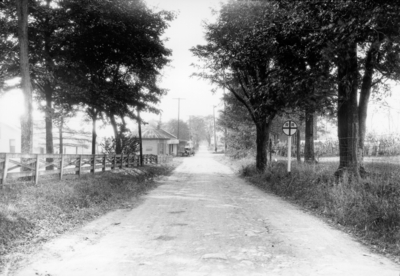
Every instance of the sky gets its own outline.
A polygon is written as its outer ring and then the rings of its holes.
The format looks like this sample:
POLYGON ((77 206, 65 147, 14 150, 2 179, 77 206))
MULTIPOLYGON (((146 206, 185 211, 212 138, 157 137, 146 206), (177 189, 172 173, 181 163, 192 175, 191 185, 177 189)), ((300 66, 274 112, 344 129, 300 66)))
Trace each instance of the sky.
MULTIPOLYGON (((192 115, 200 115, 205 116, 213 114, 213 106, 216 106, 216 114, 218 114, 217 110, 222 107, 221 100, 222 92, 218 92, 214 96, 211 91, 213 87, 206 81, 190 76, 197 70, 190 65, 198 61, 191 53, 189 49, 199 44, 205 44, 204 34, 203 21, 213 21, 211 7, 218 8, 220 2, 225 0, 145 0, 150 8, 157 10, 162 10, 173 11, 177 13, 177 18, 171 22, 163 38, 165 42, 166 47, 172 50, 171 63, 162 72, 162 77, 159 84, 160 87, 168 90, 168 94, 162 98, 161 102, 158 107, 162 110, 161 118, 163 122, 178 118, 178 102, 177 98, 182 98, 180 105, 180 119, 186 120, 192 115)), ((8 93, 0 97, 0 120, 6 120, 13 124, 19 125, 19 117, 22 112, 22 96, 20 91, 16 90, 8 93)), ((159 120, 160 116, 152 114, 141 114, 145 120, 159 120)), ((39 113, 35 113, 35 119, 40 119, 43 115, 39 113)), ((78 118, 75 123, 82 120, 78 118)))
MULTIPOLYGON (((150 8, 177 12, 177 18, 171 23, 164 36, 166 47, 172 50, 171 64, 162 71, 163 76, 159 83, 160 87, 167 89, 169 93, 163 97, 159 107, 162 111, 162 122, 178 118, 178 98, 182 98, 180 105, 180 120, 187 120, 190 115, 200 115, 205 116, 213 114, 213 106, 216 106, 216 116, 222 107, 221 99, 222 91, 218 91, 216 95, 211 94, 213 87, 206 81, 190 76, 197 70, 190 64, 199 62, 188 49, 200 44, 205 44, 203 22, 207 21, 211 22, 215 19, 211 12, 211 8, 218 9, 221 1, 227 0, 145 0, 150 8)), ((368 130, 383 134, 394 132, 400 133, 400 86, 395 86, 392 91, 392 96, 384 102, 370 103, 367 125, 368 130)), ((22 112, 22 94, 16 90, 0 96, 0 119, 19 126, 19 117, 22 112)), ((143 114, 144 120, 159 120, 159 115, 143 114)), ((82 118, 77 118, 70 123, 77 124, 79 128, 83 127, 82 118)), ((106 137, 111 135, 109 129, 99 129, 106 137)), ((42 119, 43 115, 36 112, 35 119, 42 119)))
MULTIPOLYGON (((163 77, 159 86, 169 90, 168 95, 163 98, 159 106, 162 110, 162 121, 165 122, 171 119, 177 119, 178 115, 178 102, 177 98, 183 98, 180 103, 180 119, 187 120, 190 115, 202 115, 204 116, 213 114, 213 106, 217 104, 217 109, 222 107, 221 101, 222 93, 220 90, 215 96, 211 91, 213 87, 206 81, 191 76, 197 70, 190 65, 199 62, 192 54, 189 49, 197 45, 205 44, 204 34, 203 21, 207 21, 212 22, 214 18, 211 11, 211 7, 218 9, 221 0, 146 0, 149 7, 154 7, 159 10, 173 11, 178 13, 177 18, 172 22, 167 30, 164 38, 169 38, 165 43, 167 48, 172 49, 173 52, 171 64, 163 71, 163 77)), ((144 118, 149 118, 158 119, 158 116, 150 116, 148 115, 144 118)))

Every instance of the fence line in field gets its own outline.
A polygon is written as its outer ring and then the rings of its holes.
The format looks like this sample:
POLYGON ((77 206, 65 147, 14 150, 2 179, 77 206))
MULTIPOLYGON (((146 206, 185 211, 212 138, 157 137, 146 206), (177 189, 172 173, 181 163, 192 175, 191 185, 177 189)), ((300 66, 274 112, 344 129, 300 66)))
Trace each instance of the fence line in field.
MULTIPOLYGON (((75 174, 79 176, 83 173, 93 173, 101 171, 103 172, 108 169, 113 170, 117 168, 131 168, 140 166, 139 155, 129 155, 119 154, 99 155, 47 154, 30 154, 8 153, 0 153, 0 187, 7 184, 9 180, 24 177, 31 177, 37 185, 41 175, 59 175, 60 180, 67 174, 75 174)), ((143 155, 143 165, 148 165, 165 163, 170 161, 173 156, 159 155, 143 155)))

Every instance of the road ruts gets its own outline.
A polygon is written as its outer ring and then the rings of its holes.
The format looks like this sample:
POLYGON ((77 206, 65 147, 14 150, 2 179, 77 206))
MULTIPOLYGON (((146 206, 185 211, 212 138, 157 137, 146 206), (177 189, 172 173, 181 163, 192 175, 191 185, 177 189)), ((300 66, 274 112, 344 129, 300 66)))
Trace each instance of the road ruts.
POLYGON ((32 257, 29 263, 18 271, 15 275, 64 276, 94 275, 99 276, 105 275, 160 276, 178 275, 184 276, 287 275, 293 276, 297 275, 384 276, 399 276, 400 268, 389 260, 374 254, 345 234, 332 228, 320 220, 304 212, 295 206, 246 183, 235 175, 230 169, 214 160, 213 155, 205 151, 201 151, 193 157, 185 157, 184 161, 171 176, 160 179, 160 186, 146 195, 140 205, 133 209, 118 210, 90 223, 83 228, 62 236, 46 244, 43 249, 32 257))

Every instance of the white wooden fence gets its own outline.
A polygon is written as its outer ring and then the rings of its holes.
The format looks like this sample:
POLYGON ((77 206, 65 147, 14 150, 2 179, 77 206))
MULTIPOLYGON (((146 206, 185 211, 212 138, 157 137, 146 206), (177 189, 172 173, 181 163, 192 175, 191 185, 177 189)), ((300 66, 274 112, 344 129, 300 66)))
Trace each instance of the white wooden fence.
MULTIPOLYGON (((60 180, 67 174, 74 174, 79 175, 86 173, 91 173, 102 172, 119 168, 140 167, 139 155, 109 154, 111 155, 91 155, 49 154, 29 154, 7 153, 0 153, 0 187, 7 184, 12 180, 16 180, 22 177, 30 177, 38 185, 40 176, 47 175, 58 175, 60 180)), ((159 164, 169 162, 173 156, 155 155, 143 155, 143 165, 159 164)))

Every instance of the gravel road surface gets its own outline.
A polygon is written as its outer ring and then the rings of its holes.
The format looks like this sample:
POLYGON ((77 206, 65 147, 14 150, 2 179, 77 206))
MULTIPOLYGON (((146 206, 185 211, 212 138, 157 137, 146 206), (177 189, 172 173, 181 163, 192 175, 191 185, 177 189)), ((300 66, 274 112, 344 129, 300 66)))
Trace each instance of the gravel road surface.
POLYGON ((160 186, 146 195, 140 205, 136 208, 119 210, 106 215, 73 232, 61 236, 45 244, 42 250, 33 256, 15 275, 34 276, 87 276, 91 275, 102 276, 122 275, 137 276, 162 276, 177 275, 181 276, 286 275, 325 275, 400 276, 400 268, 389 260, 374 254, 347 235, 331 227, 319 219, 308 214, 297 207, 246 183, 235 175, 232 170, 213 159, 213 155, 205 151, 201 151, 195 156, 186 158, 171 176, 159 179, 160 186))

